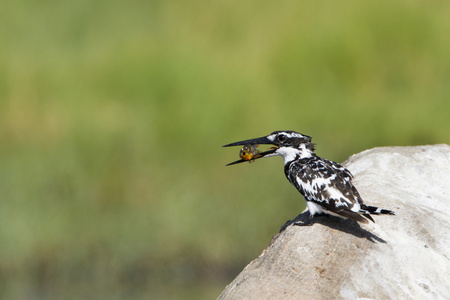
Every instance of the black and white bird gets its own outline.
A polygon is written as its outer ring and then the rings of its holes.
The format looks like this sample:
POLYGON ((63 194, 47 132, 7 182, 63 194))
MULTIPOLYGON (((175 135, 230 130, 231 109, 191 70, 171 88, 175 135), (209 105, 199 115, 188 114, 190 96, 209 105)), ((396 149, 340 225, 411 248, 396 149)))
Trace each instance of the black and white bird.
MULTIPOLYGON (((243 145, 268 144, 275 146, 264 152, 259 152, 259 156, 252 158, 257 159, 264 157, 282 156, 284 160, 284 170, 287 178, 305 198, 311 219, 315 214, 329 214, 344 218, 352 219, 364 223, 368 223, 368 220, 375 222, 370 214, 388 214, 395 215, 393 211, 366 205, 352 182, 353 177, 349 170, 337 163, 317 156, 314 151, 315 149, 314 145, 311 141, 311 137, 294 131, 276 131, 267 136, 259 138, 246 140, 225 145, 224 147, 243 145)), ((229 165, 248 161, 241 158, 241 160, 231 163, 229 165)))

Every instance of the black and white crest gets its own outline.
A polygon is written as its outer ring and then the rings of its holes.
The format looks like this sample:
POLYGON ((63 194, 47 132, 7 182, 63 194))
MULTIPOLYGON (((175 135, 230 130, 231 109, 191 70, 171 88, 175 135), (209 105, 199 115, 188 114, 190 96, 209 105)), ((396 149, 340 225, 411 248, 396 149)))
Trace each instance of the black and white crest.
POLYGON ((270 144, 274 145, 273 150, 264 152, 257 158, 274 156, 278 155, 284 157, 284 168, 285 174, 288 179, 305 198, 311 217, 317 214, 327 213, 341 217, 348 218, 365 223, 369 221, 374 221, 370 214, 394 214, 394 212, 365 204, 356 188, 351 181, 353 177, 349 170, 337 163, 321 158, 314 153, 314 144, 311 143, 311 137, 299 133, 294 131, 277 131, 265 137, 237 142, 225 146, 229 146, 251 144, 270 144))

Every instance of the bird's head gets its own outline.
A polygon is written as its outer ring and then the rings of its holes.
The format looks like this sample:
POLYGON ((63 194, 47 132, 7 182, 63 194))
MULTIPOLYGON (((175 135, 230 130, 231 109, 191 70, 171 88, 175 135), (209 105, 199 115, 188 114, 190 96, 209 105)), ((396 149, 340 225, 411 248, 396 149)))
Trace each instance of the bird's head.
MULTIPOLYGON (((263 137, 245 140, 228 144, 223 146, 224 147, 244 145, 242 146, 251 145, 256 145, 260 144, 273 145, 268 151, 260 152, 252 159, 258 159, 263 157, 280 156, 284 158, 285 163, 286 163, 299 158, 314 156, 314 145, 311 141, 311 137, 294 131, 276 131, 263 137)), ((229 164, 230 165, 247 161, 246 159, 242 159, 229 164)))

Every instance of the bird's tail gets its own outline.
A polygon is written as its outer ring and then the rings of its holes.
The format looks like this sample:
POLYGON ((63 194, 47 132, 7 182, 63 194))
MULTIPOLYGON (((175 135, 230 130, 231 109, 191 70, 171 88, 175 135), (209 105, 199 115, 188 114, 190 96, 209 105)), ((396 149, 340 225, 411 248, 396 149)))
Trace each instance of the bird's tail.
POLYGON ((374 206, 370 206, 364 205, 366 206, 362 207, 362 210, 367 212, 369 214, 386 214, 395 215, 395 212, 390 210, 384 209, 379 208, 374 206))
POLYGON ((345 209, 332 213, 330 212, 326 212, 328 213, 339 216, 345 218, 353 219, 354 220, 363 223, 368 223, 368 221, 374 222, 375 223, 374 219, 371 216, 371 214, 386 214, 395 215, 395 212, 390 210, 383 209, 373 206, 362 205, 360 210, 357 212, 351 210, 345 209))
POLYGON ((369 215, 373 214, 377 214, 375 215, 382 214, 386 214, 395 215, 395 212, 390 210, 384 209, 379 208, 374 206, 369 206, 365 205, 361 207, 360 214, 367 219, 373 222, 374 222, 373 218, 369 215))

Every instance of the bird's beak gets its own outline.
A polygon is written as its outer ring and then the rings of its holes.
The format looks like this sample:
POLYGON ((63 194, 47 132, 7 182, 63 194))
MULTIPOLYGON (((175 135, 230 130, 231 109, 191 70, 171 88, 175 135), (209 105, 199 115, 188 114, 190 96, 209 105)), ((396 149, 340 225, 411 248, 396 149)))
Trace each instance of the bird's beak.
POLYGON ((245 140, 228 144, 223 146, 224 147, 237 146, 242 145, 246 145, 251 144, 249 145, 262 144, 274 144, 266 137, 259 137, 261 138, 257 138, 245 140))
MULTIPOLYGON (((232 143, 222 146, 225 147, 236 146, 253 145, 257 145, 261 144, 272 145, 276 146, 273 142, 266 137, 259 137, 261 138, 250 139, 232 143)), ((270 154, 272 154, 279 148, 277 147, 272 147, 268 150, 263 152, 258 152, 258 154, 254 156, 253 157, 250 161, 264 157, 270 154)), ((226 166, 236 164, 249 161, 250 160, 241 159, 228 164, 226 166)))

